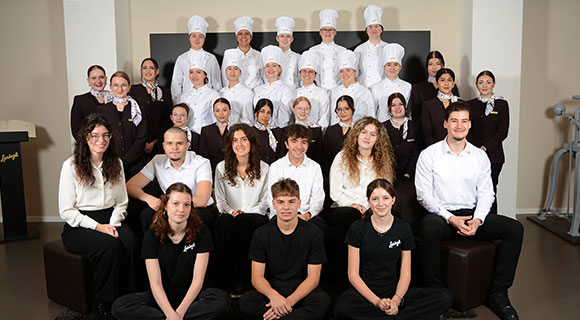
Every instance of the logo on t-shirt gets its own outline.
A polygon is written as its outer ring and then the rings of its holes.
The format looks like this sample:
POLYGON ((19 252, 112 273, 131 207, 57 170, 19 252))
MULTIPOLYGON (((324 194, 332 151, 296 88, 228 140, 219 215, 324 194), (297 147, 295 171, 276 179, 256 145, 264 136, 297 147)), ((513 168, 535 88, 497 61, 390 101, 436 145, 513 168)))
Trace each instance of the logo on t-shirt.
POLYGON ((401 241, 400 239, 395 241, 390 241, 389 246, 389 248, 391 248, 401 245, 401 241))
POLYGON ((193 250, 195 246, 195 241, 194 243, 187 245, 185 245, 183 251, 184 253, 188 251, 189 250, 193 250))

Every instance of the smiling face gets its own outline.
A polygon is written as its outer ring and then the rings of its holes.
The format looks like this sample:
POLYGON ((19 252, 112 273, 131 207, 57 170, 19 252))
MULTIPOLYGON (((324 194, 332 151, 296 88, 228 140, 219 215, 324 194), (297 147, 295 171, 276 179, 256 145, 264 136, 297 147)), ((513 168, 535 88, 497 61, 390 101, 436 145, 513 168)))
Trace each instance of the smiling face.
POLYGON ((278 80, 282 70, 281 66, 279 64, 272 62, 268 62, 264 67, 264 73, 269 82, 278 80))
POLYGON ((478 78, 476 83, 478 91, 480 92, 481 97, 486 98, 491 97, 493 93, 493 89, 495 85, 495 81, 489 76, 487 75, 483 75, 478 78))
POLYGON ((226 75, 228 79, 228 81, 232 81, 234 82, 239 81, 239 77, 241 76, 241 71, 239 67, 235 66, 228 66, 226 69, 226 75))
POLYGON ((183 128, 189 120, 189 117, 186 110, 183 108, 179 107, 175 107, 172 112, 170 116, 171 121, 173 122, 174 126, 178 127, 183 128))
POLYGON ((449 74, 442 74, 437 81, 437 83, 439 90, 440 91, 445 94, 448 95, 452 94, 452 90, 455 84, 454 81, 453 77, 449 74))
POLYGON ((142 64, 141 69, 141 75, 144 80, 148 82, 153 83, 155 82, 155 80, 159 74, 159 69, 155 67, 154 63, 150 60, 147 60, 142 64))
POLYGON ((377 140, 378 131, 377 127, 373 124, 367 124, 360 133, 357 140, 358 146, 359 151, 367 151, 372 150, 377 140))
POLYGON ((434 77, 435 77, 437 73, 440 69, 444 67, 440 60, 437 58, 430 58, 428 62, 427 68, 428 74, 434 77))
POLYGON ((189 35, 188 39, 190 43, 191 48, 195 50, 201 50, 203 46, 205 41, 205 37, 202 33, 198 32, 193 32, 189 35))
POLYGON ((104 90, 105 86, 106 86, 107 80, 105 73, 101 70, 97 68, 94 68, 91 72, 90 70, 89 76, 87 79, 87 81, 89 85, 93 90, 100 91, 104 90))
POLYGON ((187 193, 174 191, 169 194, 167 204, 165 205, 165 209, 167 213, 167 219, 170 224, 181 224, 186 223, 191 213, 192 203, 192 197, 187 193))
POLYGON ((250 46, 250 43, 252 39, 252 34, 247 30, 240 30, 236 35, 236 39, 238 43, 238 46, 242 48, 250 46))
POLYGON ((282 196, 277 197, 272 200, 273 206, 277 214, 277 218, 285 222, 288 222, 292 220, 297 218, 297 212, 301 205, 301 201, 295 196, 282 196))
POLYGON ((401 119, 405 117, 405 106, 402 102, 400 98, 394 98, 392 101, 390 106, 389 106, 391 114, 393 119, 401 119))
POLYGON ((170 132, 166 132, 164 136, 163 148, 166 156, 173 161, 179 161, 185 158, 186 153, 189 146, 189 143, 186 136, 185 132, 183 133, 170 132))
POLYGON ((343 68, 339 70, 339 75, 342 82, 345 86, 351 85, 355 82, 356 70, 355 70, 351 68, 343 68))
POLYGON ((231 110, 229 106, 225 103, 221 102, 217 102, 214 106, 213 109, 216 120, 222 123, 226 123, 229 121, 229 117, 231 113, 231 110))
POLYGON ((206 73, 201 69, 196 68, 194 69, 190 69, 189 72, 189 78, 192 83, 196 89, 201 87, 205 84, 205 80, 207 77, 206 73))
POLYGON ((285 143, 286 147, 288 150, 288 155, 291 161, 295 163, 301 163, 304 158, 304 156, 308 150, 309 142, 307 139, 303 138, 293 137, 289 137, 285 143))
POLYGON ((368 200, 369 205, 374 215, 382 217, 389 215, 395 202, 395 198, 390 195, 387 190, 379 187, 374 189, 371 194, 368 200))
POLYGON ((304 100, 297 103, 297 104, 293 106, 293 111, 295 115, 297 121, 306 121, 306 120, 309 115, 311 110, 311 106, 310 105, 307 101, 304 100))
POLYGON ((263 124, 261 125, 267 126, 272 116, 272 111, 270 107, 268 106, 263 106, 255 115, 258 123, 263 124))
POLYGON ((236 155, 239 158, 248 156, 251 150, 251 145, 250 141, 247 137, 243 130, 238 130, 233 133, 232 143, 232 147, 233 151, 236 155))
POLYGON ((336 110, 338 116, 341 122, 349 124, 351 122, 352 122, 353 111, 349 106, 347 102, 343 100, 342 100, 338 102, 336 110))
POLYGON ((448 137, 453 139, 457 141, 460 141, 465 139, 471 127, 471 122, 469 118, 469 111, 455 111, 450 113, 448 120, 444 121, 444 127, 447 129, 448 137))
POLYGON ((304 86, 308 86, 312 85, 316 77, 316 73, 313 69, 307 68, 303 68, 305 69, 300 70, 300 75, 302 82, 304 86))
POLYGON ((86 139, 91 154, 96 155, 101 155, 107 150, 111 136, 110 132, 102 125, 97 125, 89 134, 86 139))
POLYGON ((385 72, 388 79, 393 80, 397 79, 398 76, 401 69, 401 65, 399 63, 392 61, 385 63, 384 68, 385 72))
POLYGON ((130 88, 129 83, 125 78, 121 77, 114 77, 111 79, 111 83, 110 87, 113 94, 118 98, 124 98, 126 97, 128 93, 130 88))
POLYGON ((285 34, 281 34, 276 36, 276 39, 278 43, 280 48, 284 51, 285 51, 291 48, 290 47, 294 39, 295 38, 291 35, 286 33, 285 34))
POLYGON ((324 27, 320 29, 320 35, 322 39, 322 42, 329 44, 329 43, 333 42, 337 32, 336 29, 335 29, 331 27, 324 27))
POLYGON ((376 40, 380 39, 381 33, 383 32, 382 28, 380 24, 373 24, 366 27, 366 33, 371 40, 376 40))

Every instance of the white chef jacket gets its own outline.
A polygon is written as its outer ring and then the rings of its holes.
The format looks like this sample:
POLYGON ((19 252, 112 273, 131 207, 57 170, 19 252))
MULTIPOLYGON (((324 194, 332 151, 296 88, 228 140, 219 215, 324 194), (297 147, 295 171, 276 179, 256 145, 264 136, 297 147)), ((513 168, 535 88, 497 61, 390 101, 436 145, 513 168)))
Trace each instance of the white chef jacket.
MULTIPOLYGON (((252 48, 245 54, 239 48, 235 48, 242 54, 242 58, 240 63, 242 72, 239 81, 251 90, 258 86, 264 83, 262 78, 263 70, 263 65, 261 56, 260 52, 252 48)), ((228 86, 228 80, 225 71, 226 67, 222 65, 222 81, 223 87, 228 86)))
POLYGON ((239 83, 230 89, 228 85, 224 87, 219 91, 220 96, 227 99, 230 103, 231 107, 231 114, 229 119, 231 123, 237 123, 242 122, 251 126, 254 124, 253 103, 253 92, 241 83, 239 83))
POLYGON ((389 96, 394 93, 397 92, 401 93, 405 98, 407 107, 410 106, 409 101, 411 88, 412 88, 411 84, 399 78, 393 81, 386 78, 381 81, 375 84, 371 87, 371 91, 375 100, 378 104, 377 114, 377 118, 380 122, 384 122, 390 118, 388 114, 388 107, 387 105, 389 96))
POLYGON ((364 86, 369 87, 378 82, 385 77, 385 75, 382 54, 383 49, 387 44, 386 42, 382 41, 376 46, 368 40, 356 47, 354 51, 358 58, 359 64, 359 80, 364 86))
POLYGON ((309 99, 311 103, 311 111, 307 119, 309 121, 318 125, 323 128, 329 127, 328 126, 330 119, 331 108, 329 94, 327 90, 323 88, 317 87, 314 83, 308 87, 302 86, 296 90, 296 98, 301 96, 305 97, 309 99))
POLYGON ((319 71, 317 74, 317 83, 323 88, 328 90, 338 85, 340 81, 338 73, 337 54, 347 49, 345 47, 338 45, 333 42, 328 45, 322 42, 321 43, 310 48, 309 51, 318 55, 319 61, 319 71))
MULTIPOLYGON (((330 103, 335 106, 338 99, 344 95, 348 95, 353 98, 354 102, 355 111, 353 115, 353 123, 365 116, 376 117, 376 103, 369 89, 357 82, 347 88, 341 84, 331 89, 330 96, 331 98, 330 103)), ((335 112, 331 112, 330 125, 336 124, 339 120, 338 116, 335 112)))
MULTIPOLYGON (((295 52, 290 49, 289 49, 282 54, 284 60, 283 60, 281 80, 292 89, 296 89, 299 85, 299 82, 298 61, 301 55, 295 52)), ((263 82, 267 82, 266 80, 263 82)))
POLYGON ((256 105, 258 101, 263 98, 266 98, 272 101, 274 109, 270 123, 272 126, 276 126, 282 128, 288 126, 290 120, 292 115, 292 111, 291 107, 295 96, 295 91, 289 87, 280 80, 278 80, 270 84, 268 83, 259 86, 254 89, 254 99, 253 104, 256 105))
POLYGON ((210 89, 208 85, 205 85, 197 89, 192 88, 191 91, 182 95, 179 100, 180 103, 186 103, 189 107, 188 115, 190 119, 187 123, 187 127, 193 129, 196 133, 201 134, 201 128, 216 121, 213 112, 213 102, 220 97, 217 91, 210 89))
MULTIPOLYGON (((191 49, 182 54, 176 59, 171 85, 171 92, 174 104, 178 103, 179 98, 185 93, 193 89, 193 85, 189 78, 189 69, 191 65, 189 57, 195 50, 191 49)), ((212 54, 202 49, 199 50, 208 56, 207 64, 208 70, 207 74, 209 87, 215 90, 221 89, 222 85, 219 65, 216 57, 212 54)))

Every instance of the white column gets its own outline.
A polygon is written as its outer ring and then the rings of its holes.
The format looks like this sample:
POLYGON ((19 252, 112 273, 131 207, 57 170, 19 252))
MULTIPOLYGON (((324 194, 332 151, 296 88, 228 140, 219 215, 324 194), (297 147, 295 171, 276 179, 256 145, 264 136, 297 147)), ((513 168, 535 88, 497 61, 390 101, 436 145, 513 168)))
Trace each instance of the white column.
POLYGON ((522 51, 523 14, 523 0, 504 1, 500 0, 487 0, 485 1, 472 1, 472 34, 470 68, 471 77, 467 80, 473 88, 473 92, 477 93, 474 82, 478 73, 483 70, 489 70, 493 72, 496 78, 495 94, 505 97, 509 104, 510 110, 510 123, 509 134, 503 145, 506 157, 506 161, 501 172, 498 187, 498 207, 499 213, 515 218, 517 195, 517 173, 519 133, 520 95, 522 51))

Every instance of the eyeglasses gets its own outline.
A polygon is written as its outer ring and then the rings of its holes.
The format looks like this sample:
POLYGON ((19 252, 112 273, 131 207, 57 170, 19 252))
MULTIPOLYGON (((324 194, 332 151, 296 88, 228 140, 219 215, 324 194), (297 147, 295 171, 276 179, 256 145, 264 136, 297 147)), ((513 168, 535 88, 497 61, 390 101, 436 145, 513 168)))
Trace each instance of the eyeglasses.
POLYGON ((105 141, 111 140, 109 139, 113 136, 112 135, 111 133, 104 133, 101 135, 96 133, 92 133, 89 135, 92 140, 96 141, 100 140, 101 136, 105 141))
POLYGON ((321 28, 320 31, 323 32, 331 32, 335 31, 335 29, 331 28, 321 28))
POLYGON ((339 112, 346 112, 352 109, 348 108, 337 108, 336 111, 339 112))

